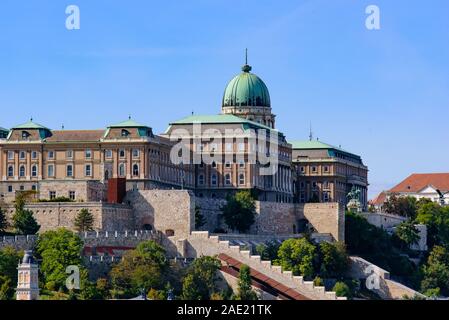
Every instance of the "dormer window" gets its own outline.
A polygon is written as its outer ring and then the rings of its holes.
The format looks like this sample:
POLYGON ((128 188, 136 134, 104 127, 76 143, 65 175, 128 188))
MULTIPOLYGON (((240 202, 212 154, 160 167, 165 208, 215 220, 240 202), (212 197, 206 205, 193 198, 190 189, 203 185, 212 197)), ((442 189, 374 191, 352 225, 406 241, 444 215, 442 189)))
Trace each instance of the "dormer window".
POLYGON ((22 131, 22 138, 23 140, 27 140, 29 138, 30 134, 30 133, 26 131, 22 131))
POLYGON ((127 137, 131 134, 130 133, 128 130, 124 129, 122 129, 121 132, 121 136, 123 137, 127 137))

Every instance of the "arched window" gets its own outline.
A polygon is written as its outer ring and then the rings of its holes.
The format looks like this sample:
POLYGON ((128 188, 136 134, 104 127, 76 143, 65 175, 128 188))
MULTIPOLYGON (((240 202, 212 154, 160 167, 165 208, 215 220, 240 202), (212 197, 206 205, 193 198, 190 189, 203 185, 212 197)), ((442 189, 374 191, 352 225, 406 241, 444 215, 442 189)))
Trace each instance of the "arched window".
POLYGON ((109 171, 107 170, 105 170, 104 175, 104 180, 108 180, 109 178, 109 171))
POLYGON ((242 172, 240 175, 239 173, 239 183, 240 185, 244 185, 245 183, 245 176, 242 172))
POLYGON ((138 164, 134 164, 133 167, 133 176, 138 176, 139 174, 139 166, 138 164))
POLYGON ((125 164, 123 163, 122 162, 119 166, 119 175, 120 177, 124 177, 125 175, 125 164))
POLYGON ((231 183, 231 177, 230 173, 226 173, 228 174, 225 174, 225 185, 230 185, 231 183))
POLYGON ((204 174, 199 174, 198 177, 198 184, 200 185, 204 185, 204 174))
POLYGON ((217 167, 217 165, 215 161, 212 162, 212 167, 215 168, 217 167))
POLYGON ((121 136, 123 137, 127 137, 131 134, 130 133, 128 130, 124 129, 122 129, 121 132, 121 136))
POLYGON ((67 165, 66 172, 67 177, 72 177, 73 175, 73 166, 71 165, 67 165))
POLYGON ((217 184, 217 174, 213 173, 211 176, 211 185, 216 186, 217 184))
POLYGON ((36 177, 37 175, 37 165, 33 165, 31 168, 31 175, 32 177, 36 177))
POLYGON ((12 177, 14 174, 14 168, 11 164, 9 167, 8 165, 8 177, 12 177))
POLYGON ((19 175, 20 177, 24 177, 25 175, 25 166, 21 165, 19 168, 19 175))

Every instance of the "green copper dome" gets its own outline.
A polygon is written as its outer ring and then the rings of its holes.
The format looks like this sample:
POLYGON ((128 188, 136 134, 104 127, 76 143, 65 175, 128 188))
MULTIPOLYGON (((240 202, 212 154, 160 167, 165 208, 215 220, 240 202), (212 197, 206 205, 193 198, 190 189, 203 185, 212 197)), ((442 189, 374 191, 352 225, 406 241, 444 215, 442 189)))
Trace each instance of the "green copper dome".
POLYGON ((229 107, 250 106, 259 107, 270 107, 270 98, 268 89, 264 82, 256 75, 251 73, 250 72, 252 67, 246 64, 241 68, 243 72, 233 78, 228 84, 225 90, 223 98, 222 107, 229 107))

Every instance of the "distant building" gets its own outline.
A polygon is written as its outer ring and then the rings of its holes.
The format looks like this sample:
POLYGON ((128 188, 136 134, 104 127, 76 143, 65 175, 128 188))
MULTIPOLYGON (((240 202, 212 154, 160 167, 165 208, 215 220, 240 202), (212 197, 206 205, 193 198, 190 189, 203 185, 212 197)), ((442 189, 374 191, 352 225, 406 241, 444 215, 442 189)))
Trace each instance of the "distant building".
POLYGON ((26 250, 23 257, 22 261, 18 266, 18 284, 16 292, 16 300, 38 300, 39 296, 38 277, 38 265, 33 258, 32 251, 26 250))
POLYGON ((337 147, 316 140, 309 140, 305 141, 292 141, 292 161, 295 175, 294 186, 295 200, 300 203, 307 202, 339 202, 346 205, 348 200, 347 197, 353 186, 360 191, 360 200, 363 210, 367 209, 368 168, 363 163, 361 157, 337 147))
POLYGON ((378 211, 382 211, 382 206, 389 196, 396 194, 400 196, 411 196, 417 199, 426 198, 439 203, 440 201, 440 194, 436 191, 439 190, 444 196, 444 203, 449 205, 449 173, 424 173, 418 174, 416 173, 411 175, 401 182, 389 190, 383 192, 370 202, 378 211))

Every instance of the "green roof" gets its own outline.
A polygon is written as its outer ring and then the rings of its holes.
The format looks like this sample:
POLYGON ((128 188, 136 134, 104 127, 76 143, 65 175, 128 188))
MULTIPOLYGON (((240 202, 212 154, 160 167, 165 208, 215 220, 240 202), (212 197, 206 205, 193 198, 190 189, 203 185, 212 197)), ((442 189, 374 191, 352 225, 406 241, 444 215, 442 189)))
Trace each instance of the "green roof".
POLYGON ((110 128, 137 128, 148 127, 148 126, 141 124, 131 119, 129 119, 127 120, 113 125, 107 126, 110 128))
POLYGON ((329 155, 332 156, 337 152, 343 153, 355 158, 360 159, 360 156, 345 150, 340 147, 338 147, 322 142, 318 140, 301 140, 299 141, 290 141, 288 142, 292 144, 292 149, 295 150, 301 149, 304 150, 320 149, 329 150, 329 155))
POLYGON ((0 127, 0 131, 8 132, 9 130, 2 127, 0 127))
POLYGON ((51 130, 46 127, 37 123, 33 122, 32 119, 24 124, 18 125, 12 128, 13 129, 42 129, 51 130))
POLYGON ((262 124, 229 114, 219 114, 217 115, 192 115, 171 123, 169 124, 190 124, 194 123, 215 124, 250 124, 264 129, 278 131, 262 124))

